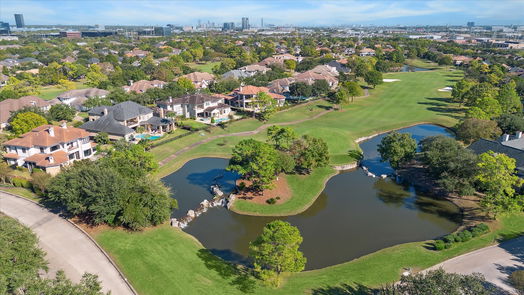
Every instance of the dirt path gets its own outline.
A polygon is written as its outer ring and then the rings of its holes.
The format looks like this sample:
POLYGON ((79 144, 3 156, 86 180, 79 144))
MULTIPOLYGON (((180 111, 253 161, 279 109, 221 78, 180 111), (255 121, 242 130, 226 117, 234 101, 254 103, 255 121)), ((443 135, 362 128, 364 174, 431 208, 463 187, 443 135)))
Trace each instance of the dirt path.
POLYGON ((278 123, 270 123, 264 124, 260 126, 254 130, 219 135, 213 136, 194 143, 179 150, 174 153, 168 157, 160 161, 158 165, 163 166, 173 160, 181 154, 191 150, 203 144, 207 143, 216 139, 228 137, 239 136, 244 136, 255 135, 266 129, 271 126, 275 125, 284 126, 297 124, 308 121, 316 119, 334 110, 330 109, 317 114, 312 117, 293 121, 278 123))

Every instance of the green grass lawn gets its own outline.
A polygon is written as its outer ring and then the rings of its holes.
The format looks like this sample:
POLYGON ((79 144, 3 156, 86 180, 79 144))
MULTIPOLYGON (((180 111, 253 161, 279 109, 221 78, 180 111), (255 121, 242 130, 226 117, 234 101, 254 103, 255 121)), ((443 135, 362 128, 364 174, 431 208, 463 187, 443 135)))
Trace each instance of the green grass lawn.
POLYGON ((500 239, 514 237, 521 234, 524 227, 524 214, 515 214, 501 218, 496 230, 483 236, 457 245, 450 249, 437 252, 426 248, 428 242, 418 242, 403 244, 381 250, 346 263, 317 270, 308 271, 289 275, 280 288, 275 289, 266 287, 238 274, 222 261, 210 255, 196 239, 180 230, 171 228, 166 225, 136 233, 115 229, 105 230, 94 237, 99 244, 109 252, 140 294, 144 295, 155 294, 270 294, 274 295, 283 294, 342 294, 325 292, 344 283, 352 285, 360 284, 371 287, 376 287, 399 279, 402 269, 406 267, 421 270, 453 257, 493 244, 500 239))
MULTIPOLYGON (((55 85, 51 86, 45 86, 41 87, 38 89, 39 93, 38 96, 45 100, 50 100, 56 98, 56 96, 68 90, 65 90, 55 85)), ((76 89, 82 89, 87 88, 89 87, 82 82, 74 82, 76 86, 76 89)))
POLYGON ((4 186, 0 186, 0 191, 3 191, 21 196, 28 199, 38 202, 40 201, 40 196, 36 195, 32 190, 20 187, 4 186))
MULTIPOLYGON (((422 122, 429 122, 449 126, 454 125, 463 114, 462 110, 448 101, 450 93, 437 91, 438 89, 453 83, 463 75, 460 71, 436 70, 438 71, 396 73, 386 74, 385 78, 401 80, 397 82, 385 83, 372 90, 370 96, 358 99, 354 103, 344 106, 342 110, 330 112, 314 120, 291 125, 299 135, 307 134, 324 139, 328 144, 332 165, 352 162, 354 160, 348 154, 348 150, 360 149, 355 142, 357 138, 422 122)), ((325 182, 333 173, 332 169, 326 168, 316 171, 308 176, 300 176, 300 182, 294 180, 299 176, 287 176, 293 192, 291 200, 279 205, 255 204, 242 200, 236 202, 234 210, 245 214, 264 215, 291 215, 305 210, 316 198, 321 191, 325 182)), ((182 154, 161 168, 159 175, 164 176, 174 171, 191 159, 204 156, 213 156, 228 157, 234 145, 246 137, 228 137, 211 141, 182 154)), ((255 129, 263 123, 251 119, 234 122, 227 130, 214 129, 210 132, 201 132, 153 149, 158 161, 167 157, 175 151, 198 141, 215 135, 255 129)), ((275 115, 269 122, 275 124, 308 118, 323 111, 328 104, 325 100, 311 105, 301 106, 275 115)), ((250 137, 260 140, 266 140, 265 131, 250 137)))
POLYGON ((405 63, 412 66, 421 68, 434 69, 440 69, 444 67, 437 65, 439 64, 428 60, 418 59, 407 59, 405 63))
POLYGON ((208 62, 203 64, 193 63, 188 63, 187 65, 192 68, 193 68, 198 71, 203 72, 213 73, 212 70, 213 67, 220 64, 220 62, 208 62))

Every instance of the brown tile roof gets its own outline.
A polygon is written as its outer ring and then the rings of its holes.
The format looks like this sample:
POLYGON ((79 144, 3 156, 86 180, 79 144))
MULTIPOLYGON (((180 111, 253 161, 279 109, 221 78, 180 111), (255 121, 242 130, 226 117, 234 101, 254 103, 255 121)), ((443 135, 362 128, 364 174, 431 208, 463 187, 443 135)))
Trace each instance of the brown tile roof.
POLYGON ((92 134, 83 129, 71 127, 63 128, 59 126, 47 125, 43 125, 35 128, 31 131, 24 134, 19 137, 5 142, 4 145, 21 146, 30 148, 34 146, 39 146, 48 147, 53 146, 60 143, 65 143, 79 138, 83 138, 91 136, 92 134), (49 129, 52 128, 55 136, 51 136, 49 129))
POLYGON ((149 80, 142 80, 134 82, 131 86, 123 86, 123 88, 127 91, 133 91, 139 93, 145 92, 148 89, 158 87, 162 87, 167 83, 163 81, 157 80, 147 81, 149 80))
POLYGON ((41 167, 49 167, 56 166, 67 163, 69 159, 68 155, 65 151, 59 150, 61 151, 57 151, 50 154, 36 154, 28 157, 23 160, 26 162, 30 162, 35 163, 36 166, 41 167))
POLYGON ((17 154, 13 153, 7 153, 2 156, 5 158, 13 159, 17 159, 20 157, 17 154))
POLYGON ((31 106, 44 107, 51 105, 50 102, 44 100, 38 97, 34 96, 26 96, 16 99, 7 99, 0 102, 0 123, 7 122, 10 116, 12 111, 15 111, 27 106, 31 106))
POLYGON ((260 92, 269 92, 269 89, 266 87, 260 87, 249 85, 245 86, 243 86, 234 90, 233 91, 233 92, 244 95, 255 95, 259 93, 260 92))
POLYGON ((212 74, 205 72, 194 72, 181 76, 187 78, 194 83, 201 82, 204 80, 208 81, 212 81, 214 80, 214 76, 212 74))

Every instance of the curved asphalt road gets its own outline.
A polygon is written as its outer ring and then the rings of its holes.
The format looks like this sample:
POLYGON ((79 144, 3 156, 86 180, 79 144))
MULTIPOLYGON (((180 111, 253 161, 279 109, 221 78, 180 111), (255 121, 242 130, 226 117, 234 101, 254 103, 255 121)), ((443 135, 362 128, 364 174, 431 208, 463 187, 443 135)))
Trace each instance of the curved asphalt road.
POLYGON ((49 263, 49 269, 48 276, 53 277, 57 270, 63 269, 67 277, 78 283, 85 272, 97 274, 105 292, 110 290, 113 295, 131 295, 135 294, 118 270, 90 238, 82 231, 67 221, 30 201, 0 191, 0 211, 6 215, 16 219, 24 225, 28 227, 38 236, 40 248, 46 252, 46 258, 49 263))
POLYGON ((514 239, 492 246, 484 248, 456 257, 434 266, 429 269, 437 269, 441 267, 448 272, 464 274, 481 273, 485 277, 487 281, 496 286, 511 294, 518 294, 508 281, 508 277, 511 272, 515 270, 520 270, 524 269, 524 236, 514 239))

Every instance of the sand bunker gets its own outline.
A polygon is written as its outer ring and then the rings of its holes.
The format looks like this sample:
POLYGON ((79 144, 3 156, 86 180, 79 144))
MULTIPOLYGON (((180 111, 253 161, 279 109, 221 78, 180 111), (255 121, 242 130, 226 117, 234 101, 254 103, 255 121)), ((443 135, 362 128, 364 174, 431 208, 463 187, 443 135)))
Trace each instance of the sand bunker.
POLYGON ((383 79, 383 82, 391 82, 402 81, 400 79, 383 79))
POLYGON ((445 87, 437 90, 443 92, 448 92, 452 91, 452 87, 445 87))

